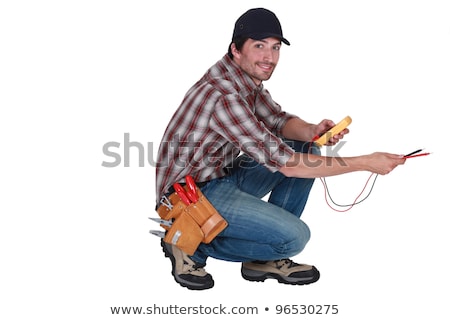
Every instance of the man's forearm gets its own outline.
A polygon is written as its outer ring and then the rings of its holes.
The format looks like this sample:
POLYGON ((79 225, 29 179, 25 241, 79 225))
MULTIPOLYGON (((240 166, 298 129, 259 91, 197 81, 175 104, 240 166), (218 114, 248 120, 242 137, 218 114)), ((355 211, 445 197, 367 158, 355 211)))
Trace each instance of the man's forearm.
POLYGON ((368 170, 369 168, 364 163, 363 156, 342 158, 338 157, 327 157, 313 154, 295 153, 282 169, 280 169, 280 172, 289 177, 314 178, 332 176, 357 171, 368 170))
POLYGON ((307 142, 312 140, 314 136, 314 125, 307 122, 297 117, 288 120, 282 130, 282 133, 285 138, 294 140, 303 141, 307 142))
POLYGON ((380 152, 353 157, 326 157, 314 154, 300 153, 295 153, 289 160, 284 167, 280 168, 280 172, 289 177, 310 178, 314 178, 330 176, 359 171, 367 171, 384 175, 390 172, 399 165, 404 164, 406 158, 402 155, 380 152))

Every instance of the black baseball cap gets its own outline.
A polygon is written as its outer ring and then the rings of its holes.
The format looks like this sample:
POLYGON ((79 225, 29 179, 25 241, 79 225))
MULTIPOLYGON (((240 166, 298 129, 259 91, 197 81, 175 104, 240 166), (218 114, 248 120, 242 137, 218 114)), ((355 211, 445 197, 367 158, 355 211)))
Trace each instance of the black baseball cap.
POLYGON ((236 38, 247 37, 256 40, 261 40, 270 37, 274 37, 279 39, 287 45, 291 45, 289 41, 283 37, 281 25, 275 14, 269 10, 262 8, 255 8, 249 10, 239 17, 235 24, 232 40, 233 42, 236 38))

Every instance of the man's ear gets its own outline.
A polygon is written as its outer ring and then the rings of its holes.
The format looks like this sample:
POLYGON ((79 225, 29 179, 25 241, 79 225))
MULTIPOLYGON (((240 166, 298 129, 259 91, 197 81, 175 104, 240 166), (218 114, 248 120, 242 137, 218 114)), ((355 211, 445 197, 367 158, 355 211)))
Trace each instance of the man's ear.
POLYGON ((234 58, 239 59, 240 57, 240 52, 236 47, 235 43, 232 43, 231 46, 231 53, 233 54, 234 58))

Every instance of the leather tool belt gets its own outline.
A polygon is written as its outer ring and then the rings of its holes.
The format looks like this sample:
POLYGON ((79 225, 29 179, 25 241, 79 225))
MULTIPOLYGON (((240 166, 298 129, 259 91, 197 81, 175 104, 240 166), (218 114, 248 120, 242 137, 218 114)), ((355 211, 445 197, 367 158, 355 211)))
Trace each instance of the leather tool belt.
MULTIPOLYGON (((163 204, 158 207, 157 211, 160 217, 167 221, 172 221, 172 225, 161 225, 166 231, 164 238, 165 242, 175 245, 180 249, 189 255, 193 255, 201 242, 206 243, 210 243, 220 232, 226 228, 228 224, 203 194, 199 188, 195 186, 196 197, 195 202, 188 203, 182 199, 179 194, 183 191, 173 193, 164 200, 168 203, 160 202, 163 204)), ((187 186, 182 187, 186 193, 194 191, 187 186)))

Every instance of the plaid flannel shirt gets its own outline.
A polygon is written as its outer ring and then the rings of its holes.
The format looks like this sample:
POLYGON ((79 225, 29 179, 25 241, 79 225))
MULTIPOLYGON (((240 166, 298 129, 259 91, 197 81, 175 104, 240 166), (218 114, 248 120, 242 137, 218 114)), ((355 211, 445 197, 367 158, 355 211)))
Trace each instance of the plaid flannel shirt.
POLYGON ((289 146, 282 141, 281 131, 287 121, 295 116, 283 111, 279 105, 273 101, 268 91, 261 85, 257 86, 247 74, 229 57, 226 55, 209 69, 205 74, 186 94, 181 104, 174 114, 168 125, 164 134, 158 151, 156 173, 156 198, 158 202, 175 182, 183 182, 185 176, 190 175, 198 182, 206 181, 226 175, 225 167, 229 166, 236 157, 242 152, 247 154, 273 172, 284 166, 294 152, 289 146))

